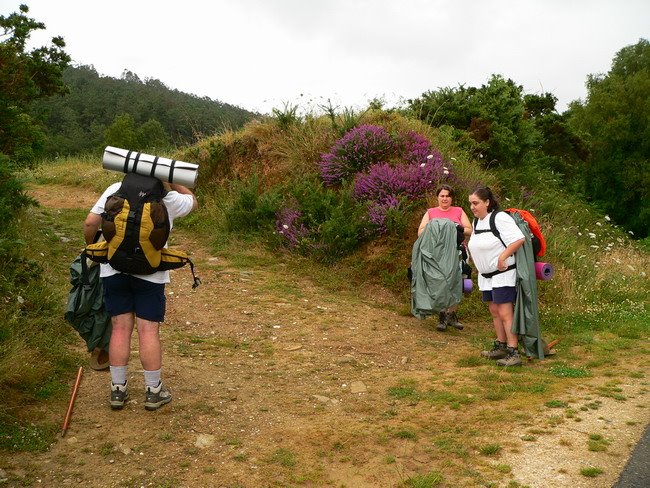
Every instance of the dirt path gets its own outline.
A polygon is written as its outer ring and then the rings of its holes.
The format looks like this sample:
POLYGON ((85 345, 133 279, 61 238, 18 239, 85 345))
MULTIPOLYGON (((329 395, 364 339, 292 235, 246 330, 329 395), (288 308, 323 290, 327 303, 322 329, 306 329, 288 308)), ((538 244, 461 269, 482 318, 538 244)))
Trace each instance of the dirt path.
MULTIPOLYGON (((220 255, 213 255, 190 235, 177 232, 176 245, 192 251, 203 285, 192 291, 190 269, 175 270, 168 291, 167 321, 161 329, 164 352, 163 376, 173 393, 173 402, 153 413, 143 410, 142 375, 135 340, 129 374, 132 399, 122 411, 112 412, 107 405, 109 374, 85 369, 69 432, 42 455, 17 454, 2 464, 10 486, 157 487, 262 487, 289 486, 394 487, 413 476, 430 474, 431 487, 440 474, 442 486, 608 487, 614 483, 648 420, 647 379, 627 377, 616 386, 628 401, 593 394, 609 380, 602 377, 578 379, 570 390, 553 393, 573 407, 581 422, 543 404, 551 398, 537 394, 533 411, 527 398, 516 392, 494 401, 481 385, 490 380, 503 385, 517 378, 488 364, 474 362, 486 324, 468 324, 463 332, 436 333, 431 319, 423 323, 353 294, 327 292, 307 278, 294 276, 281 267, 238 269, 220 255), (587 447, 590 433, 605 433, 606 450, 590 451, 587 447), (599 466, 604 472, 594 479, 580 475, 581 467, 599 466), (481 451, 495 442, 501 447, 496 454, 481 451), (458 367, 464 359, 469 367, 458 367)), ((70 192, 34 189, 32 193, 48 209, 89 208, 95 196, 70 199, 70 192)), ((535 362, 525 366, 523 375, 548 369, 548 364, 535 362)))

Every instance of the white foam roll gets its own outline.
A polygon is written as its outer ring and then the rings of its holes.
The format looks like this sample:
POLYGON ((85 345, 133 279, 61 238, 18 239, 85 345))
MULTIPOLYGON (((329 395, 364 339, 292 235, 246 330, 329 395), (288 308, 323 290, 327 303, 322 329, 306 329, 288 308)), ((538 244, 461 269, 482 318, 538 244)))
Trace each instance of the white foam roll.
POLYGON ((195 188, 198 176, 198 165, 192 163, 184 162, 115 147, 107 146, 104 151, 103 158, 103 166, 105 169, 127 173, 134 172, 143 175, 153 176, 165 182, 180 184, 189 188, 195 188))

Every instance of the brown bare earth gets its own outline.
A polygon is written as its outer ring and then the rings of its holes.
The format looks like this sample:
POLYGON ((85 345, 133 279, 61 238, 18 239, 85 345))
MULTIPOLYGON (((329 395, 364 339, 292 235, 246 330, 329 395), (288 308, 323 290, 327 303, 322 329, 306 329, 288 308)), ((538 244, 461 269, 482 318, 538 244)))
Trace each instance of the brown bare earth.
MULTIPOLYGON (((145 412, 142 373, 134 339, 129 376, 131 400, 122 411, 111 411, 108 404, 110 374, 85 368, 68 433, 42 454, 14 454, 0 463, 7 486, 160 487, 235 487, 316 486, 339 487, 455 486, 608 487, 613 486, 649 419, 647 377, 621 377, 615 395, 601 395, 611 378, 600 376, 575 379, 543 394, 521 390, 554 361, 570 359, 571 351, 558 346, 555 358, 527 363, 517 376, 484 361, 472 362, 484 344, 489 323, 468 323, 464 331, 436 332, 433 318, 423 322, 395 311, 400 309, 389 294, 331 292, 304 276, 297 276, 281 265, 237 267, 185 232, 176 232, 175 245, 190 251, 204 284, 192 291, 190 269, 175 270, 169 285, 167 319, 161 329, 164 352, 163 378, 173 392, 173 401, 156 412, 145 412), (605 450, 588 450, 589 434, 603 434, 605 450), (566 408, 550 408, 544 404, 555 399, 565 402, 576 414, 566 415, 566 408), (579 473, 586 467, 599 467, 603 472, 593 479, 579 473), (501 396, 490 395, 487 383, 503 386, 501 396), (508 386, 522 374, 527 379, 509 391, 508 386), (401 485, 410 478, 423 483, 401 485), (430 394, 419 399, 412 390, 430 394), (493 454, 488 447, 496 444, 500 448, 493 454)), ((47 209, 90 208, 97 195, 47 189, 35 188, 32 193, 47 209)), ((65 404, 60 412, 42 411, 43 415, 64 420, 65 404)), ((86 346, 80 338, 78 352, 86 346)))

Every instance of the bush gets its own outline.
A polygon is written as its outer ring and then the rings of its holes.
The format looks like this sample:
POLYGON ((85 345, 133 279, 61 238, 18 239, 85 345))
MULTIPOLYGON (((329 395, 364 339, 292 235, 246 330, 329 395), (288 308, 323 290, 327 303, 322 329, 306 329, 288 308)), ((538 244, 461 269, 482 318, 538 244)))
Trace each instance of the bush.
POLYGON ((330 152, 323 154, 319 164, 321 177, 327 185, 334 185, 340 183, 356 173, 365 169, 371 164, 387 160, 394 154, 396 147, 394 141, 383 127, 372 125, 362 125, 351 130, 336 143, 330 152))

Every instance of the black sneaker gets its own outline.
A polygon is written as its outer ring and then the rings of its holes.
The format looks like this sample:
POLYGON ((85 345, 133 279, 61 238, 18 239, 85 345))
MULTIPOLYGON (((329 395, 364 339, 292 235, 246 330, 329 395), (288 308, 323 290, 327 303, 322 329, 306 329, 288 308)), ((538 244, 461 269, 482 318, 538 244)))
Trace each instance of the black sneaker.
POLYGON ((145 409, 151 411, 156 410, 165 404, 169 403, 172 399, 171 392, 160 382, 157 387, 147 387, 145 395, 145 404, 144 402, 145 409))
POLYGON ((439 322, 436 326, 436 329, 440 331, 445 331, 447 327, 447 316, 446 312, 443 311, 439 313, 439 322))
POLYGON ((493 348, 490 350, 482 351, 480 356, 490 359, 497 360, 505 358, 508 354, 507 343, 501 342, 495 339, 493 348))
POLYGON ((521 358, 516 348, 512 347, 508 347, 508 352, 507 356, 502 359, 496 361, 497 365, 506 367, 513 366, 522 366, 521 358))
POLYGON ((123 408, 125 403, 129 397, 127 383, 128 385, 128 381, 123 384, 124 385, 111 383, 111 388, 110 403, 111 409, 115 410, 119 410, 123 408))
POLYGON ((456 312, 450 312, 452 313, 447 313, 446 319, 446 323, 447 325, 455 328, 458 330, 463 330, 464 326, 464 325, 459 322, 458 321, 456 312))

